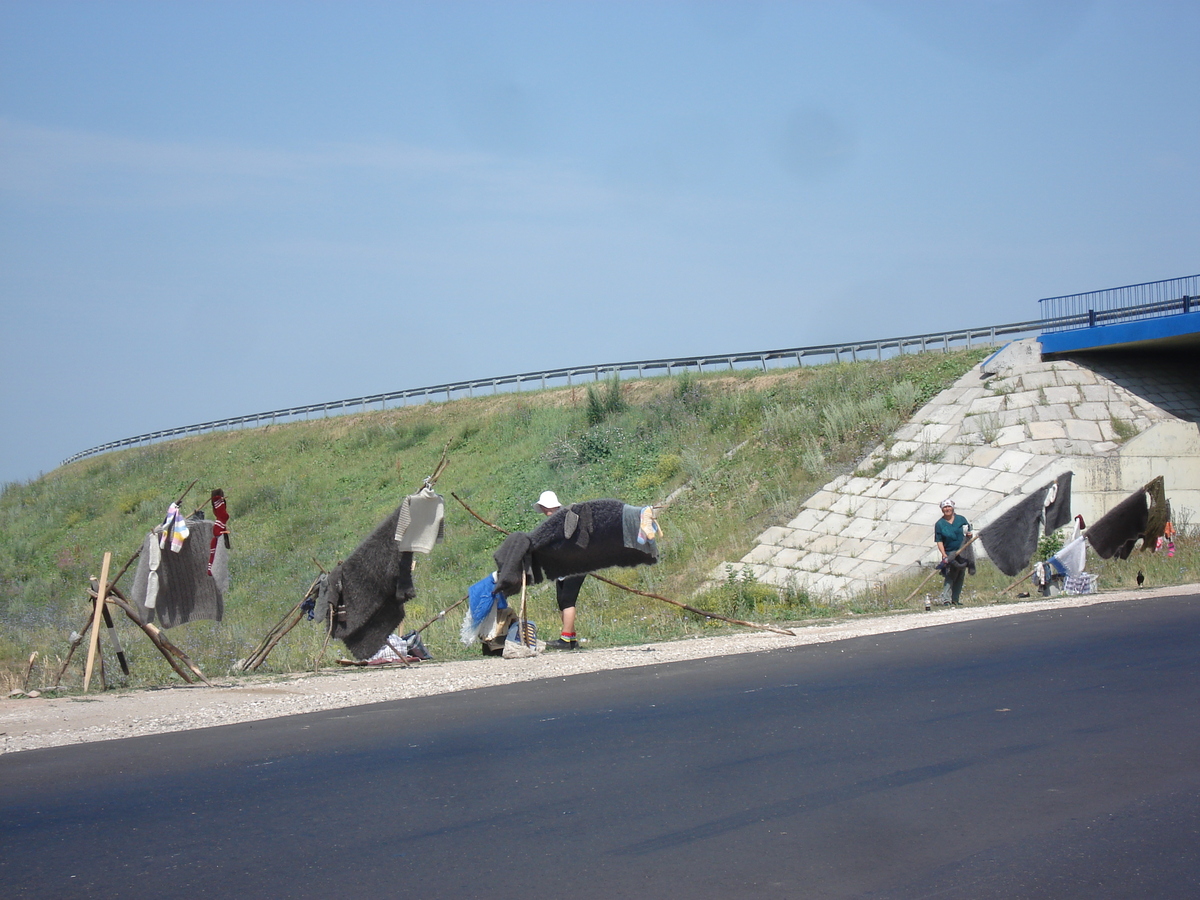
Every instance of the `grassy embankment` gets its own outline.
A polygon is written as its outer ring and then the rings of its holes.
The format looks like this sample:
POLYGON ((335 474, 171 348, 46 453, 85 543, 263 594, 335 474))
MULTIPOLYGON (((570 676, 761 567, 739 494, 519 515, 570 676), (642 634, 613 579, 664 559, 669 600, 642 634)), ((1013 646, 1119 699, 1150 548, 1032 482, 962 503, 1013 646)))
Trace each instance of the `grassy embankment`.
MULTIPOLYGON (((40 654, 28 686, 41 687, 54 679, 73 631, 86 620, 85 584, 109 549, 118 568, 138 549, 142 536, 190 481, 200 479, 188 501, 195 506, 213 486, 225 489, 232 516, 232 582, 223 623, 194 622, 169 634, 213 677, 227 672, 301 596, 317 573, 314 559, 329 569, 432 472, 445 446, 451 463, 437 486, 447 498, 447 541, 416 563, 417 599, 408 606, 408 624, 414 627, 464 595, 467 587, 491 570, 499 535, 477 522, 448 496, 453 490, 486 518, 509 530, 531 530, 540 518, 530 504, 542 489, 553 488, 567 501, 614 495, 633 503, 658 502, 684 483, 689 487, 661 518, 666 534, 659 566, 605 573, 622 582, 723 613, 778 622, 888 607, 888 598, 854 598, 834 608, 799 591, 778 592, 739 577, 693 598, 719 562, 741 557, 765 527, 791 519, 804 498, 838 472, 845 471, 916 409, 983 357, 980 350, 797 369, 683 376, 466 399, 234 432, 222 432, 81 461, 28 484, 8 484, 0 497, 0 686, 19 687, 32 651, 40 654)), ((716 630, 677 609, 589 580, 580 601, 580 632, 597 645, 616 645, 716 630)), ((323 643, 320 624, 304 622, 285 638, 260 672, 310 669, 323 643)), ((133 668, 132 685, 167 683, 175 678, 148 642, 125 623, 120 627, 133 668)), ((458 613, 426 631, 426 642, 437 659, 460 658, 477 652, 457 643, 458 613)), ((558 618, 550 585, 531 591, 532 617, 550 634, 558 618)), ((988 568, 971 586, 983 598, 1005 580, 988 568)), ((1153 585, 1173 580, 1156 558, 1146 571, 1153 585)), ((79 665, 73 665, 62 684, 78 686, 79 665)), ((893 600, 911 590, 900 583, 890 592, 893 600)), ((342 651, 335 641, 325 659, 342 651)))

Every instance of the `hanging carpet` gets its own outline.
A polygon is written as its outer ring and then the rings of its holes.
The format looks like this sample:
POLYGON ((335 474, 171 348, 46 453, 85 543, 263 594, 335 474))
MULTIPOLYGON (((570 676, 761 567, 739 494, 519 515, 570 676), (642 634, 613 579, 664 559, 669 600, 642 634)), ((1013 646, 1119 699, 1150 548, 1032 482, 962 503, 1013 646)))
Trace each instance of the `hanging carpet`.
POLYGON ((508 536, 493 556, 497 565, 497 589, 507 596, 514 596, 521 591, 523 570, 527 584, 535 584, 550 579, 585 574, 613 566, 630 567, 656 564, 658 556, 656 541, 638 542, 639 527, 645 507, 627 505, 618 499, 599 499, 578 503, 561 509, 547 518, 532 533, 516 532, 508 536))
POLYGON ((1146 490, 1141 488, 1119 503, 1087 529, 1086 534, 1088 542, 1102 559, 1108 559, 1116 556, 1121 559, 1127 559, 1139 538, 1146 532, 1149 512, 1146 490))
POLYGON ((1014 577, 1026 568, 1037 550, 1040 529, 1045 511, 1045 500, 1052 485, 1046 485, 1027 496, 980 531, 979 538, 989 557, 1000 571, 1007 576, 1014 577))
POLYGON ((1066 472, 1059 476, 1053 484, 1054 492, 1045 508, 1045 520, 1044 533, 1048 535, 1072 521, 1071 506, 1071 489, 1073 472, 1066 472))
POLYGON ((222 620, 223 614, 223 595, 229 588, 229 549, 223 541, 213 542, 215 522, 199 518, 171 522, 165 548, 161 547, 163 526, 159 526, 144 538, 130 596, 144 622, 153 622, 156 616, 161 627, 167 629, 198 619, 222 620), (181 541, 178 536, 184 531, 188 534, 181 541), (171 550, 174 545, 179 545, 179 552, 171 550), (210 552, 212 557, 210 575, 210 552))
POLYGON ((417 595, 412 576, 413 552, 400 550, 395 538, 401 507, 397 507, 343 562, 332 570, 321 586, 316 612, 317 618, 328 624, 332 607, 333 619, 330 635, 341 640, 357 660, 369 659, 382 647, 404 618, 404 603, 417 595))

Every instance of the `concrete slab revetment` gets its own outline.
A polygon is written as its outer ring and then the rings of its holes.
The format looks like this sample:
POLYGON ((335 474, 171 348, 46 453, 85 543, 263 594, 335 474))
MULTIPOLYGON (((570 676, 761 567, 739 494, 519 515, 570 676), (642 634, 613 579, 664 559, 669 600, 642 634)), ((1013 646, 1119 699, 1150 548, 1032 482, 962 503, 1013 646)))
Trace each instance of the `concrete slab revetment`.
MULTIPOLYGON (((810 497, 789 525, 766 528, 756 546, 733 567, 749 566, 762 583, 806 589, 818 597, 844 598, 856 592, 878 591, 878 583, 933 561, 933 528, 939 500, 953 496, 976 528, 981 528, 1026 494, 1046 484, 1063 471, 1074 471, 1073 508, 1090 522, 1154 476, 1165 475, 1173 509, 1192 510, 1191 521, 1200 521, 1200 428, 1148 400, 1157 397, 1179 410, 1200 402, 1177 386, 1141 386, 1139 397, 1100 372, 1071 361, 1042 362, 1037 341, 1020 341, 1008 345, 987 363, 996 376, 983 385, 976 369, 922 408, 894 434, 890 461, 875 478, 843 474, 810 497), (1140 434, 1118 445, 1112 418, 1135 426, 1140 434)), ((878 449, 871 457, 871 466, 886 459, 878 449)), ((713 580, 723 580, 723 566, 714 571, 713 580)), ((855 471, 868 471, 864 460, 855 471)))

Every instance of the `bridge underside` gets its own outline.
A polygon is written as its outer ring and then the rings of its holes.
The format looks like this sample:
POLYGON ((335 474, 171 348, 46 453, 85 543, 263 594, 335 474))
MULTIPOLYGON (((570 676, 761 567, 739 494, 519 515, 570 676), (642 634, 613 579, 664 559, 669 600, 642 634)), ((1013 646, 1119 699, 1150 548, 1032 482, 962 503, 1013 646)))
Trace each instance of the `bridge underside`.
MULTIPOLYGON (((1135 353, 1182 352, 1193 354, 1193 361, 1200 353, 1200 311, 1149 319, 1138 320, 1043 334, 1039 338, 1044 359, 1068 358, 1080 353, 1098 354, 1114 352, 1135 353)), ((1194 361, 1193 369, 1200 368, 1194 361)))

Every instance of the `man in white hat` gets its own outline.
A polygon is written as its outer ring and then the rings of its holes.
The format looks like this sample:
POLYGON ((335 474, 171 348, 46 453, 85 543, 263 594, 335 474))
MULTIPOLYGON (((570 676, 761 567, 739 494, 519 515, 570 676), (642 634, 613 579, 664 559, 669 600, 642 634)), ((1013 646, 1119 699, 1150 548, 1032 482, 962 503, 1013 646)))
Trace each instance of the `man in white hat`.
MULTIPOLYGON (((579 646, 575 630, 576 602, 586 575, 579 575, 560 578, 556 579, 556 597, 562 619, 562 629, 560 638, 552 642, 547 642, 546 649, 557 649, 576 650, 579 646)), ((535 504, 536 508, 546 516, 552 515, 563 507, 554 491, 547 490, 542 492, 535 504)))

